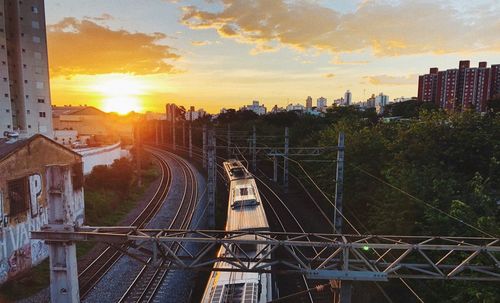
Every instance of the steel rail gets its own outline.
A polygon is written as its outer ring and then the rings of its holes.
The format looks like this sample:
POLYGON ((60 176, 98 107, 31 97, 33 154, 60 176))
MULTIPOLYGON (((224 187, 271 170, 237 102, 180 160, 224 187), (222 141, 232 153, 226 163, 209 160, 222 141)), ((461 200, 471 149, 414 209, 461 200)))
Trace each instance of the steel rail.
MULTIPOLYGON (((115 249, 108 246, 88 265, 80 272, 78 276, 79 280, 80 294, 81 299, 85 298, 93 288, 102 278, 119 259, 123 254, 115 249)), ((171 173, 170 168, 167 163, 155 156, 155 161, 160 165, 161 171, 161 177, 160 182, 153 196, 149 201, 144 208, 131 225, 136 226, 144 226, 158 211, 170 189, 171 179, 171 173)))
MULTIPOLYGON (((164 279, 169 271, 167 261, 162 260, 158 266, 154 268, 148 265, 152 263, 153 259, 149 258, 126 291, 118 302, 150 302, 155 296, 164 279)), ((181 202, 174 217, 170 223, 169 228, 179 227, 184 228, 189 227, 192 220, 195 206, 197 202, 198 187, 196 177, 189 166, 185 162, 185 160, 170 152, 154 148, 150 148, 155 152, 157 157, 164 157, 163 153, 168 153, 179 165, 183 174, 185 182, 181 202), (183 209, 187 209, 184 214, 180 214, 183 209), (180 215, 183 215, 182 219, 179 223, 180 215)), ((176 254, 180 247, 175 247, 174 250, 176 254)))

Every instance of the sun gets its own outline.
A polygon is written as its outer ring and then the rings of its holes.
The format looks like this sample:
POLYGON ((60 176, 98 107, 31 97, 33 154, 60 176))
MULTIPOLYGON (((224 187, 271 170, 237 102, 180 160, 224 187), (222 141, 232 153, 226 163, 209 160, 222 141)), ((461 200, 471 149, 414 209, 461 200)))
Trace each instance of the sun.
POLYGON ((123 115, 127 114, 133 111, 138 112, 142 110, 141 102, 138 97, 130 96, 116 96, 114 97, 110 97, 103 100, 102 109, 106 112, 114 112, 123 115))
POLYGON ((97 93, 103 96, 101 108, 107 112, 115 112, 122 115, 126 114, 132 111, 138 112, 142 110, 142 99, 139 97, 145 93, 146 87, 141 81, 130 76, 118 75, 110 75, 105 78, 99 79, 98 83, 92 86, 91 89, 97 93))

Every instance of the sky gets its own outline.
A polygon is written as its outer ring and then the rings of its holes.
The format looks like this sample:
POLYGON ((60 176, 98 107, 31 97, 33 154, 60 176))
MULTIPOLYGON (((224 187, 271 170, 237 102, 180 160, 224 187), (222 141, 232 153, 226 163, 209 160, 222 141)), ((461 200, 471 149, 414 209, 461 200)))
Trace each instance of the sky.
POLYGON ((384 93, 392 99, 403 96, 410 97, 417 95, 418 74, 426 74, 431 66, 443 69, 456 68, 459 60, 470 59, 473 66, 482 61, 500 65, 500 0, 214 0, 45 0, 52 101, 54 105, 83 104, 96 106, 106 111, 162 111, 166 103, 202 108, 214 114, 222 108, 238 108, 257 99, 269 108, 275 105, 284 106, 290 103, 304 103, 307 96, 328 98, 329 103, 343 96, 346 90, 352 91, 354 102, 365 100, 373 94, 384 93))

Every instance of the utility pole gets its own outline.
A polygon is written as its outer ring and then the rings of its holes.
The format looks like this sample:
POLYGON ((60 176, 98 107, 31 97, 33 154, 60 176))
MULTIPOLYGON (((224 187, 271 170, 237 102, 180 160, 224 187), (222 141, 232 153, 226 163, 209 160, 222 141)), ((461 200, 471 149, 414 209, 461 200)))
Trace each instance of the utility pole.
MULTIPOLYGON (((343 132, 340 132, 338 138, 337 165, 336 174, 335 205, 334 215, 335 231, 336 233, 341 234, 343 231, 343 191, 344 169, 345 136, 343 132)), ((350 303, 352 295, 352 281, 342 280, 336 284, 340 283, 340 303, 350 303)), ((341 268, 347 272, 348 268, 341 268)), ((345 255, 344 258, 348 258, 345 255)))
POLYGON ((184 149, 186 146, 186 133, 185 124, 185 120, 182 120, 182 128, 183 132, 182 130, 183 145, 184 149))
POLYGON ((342 213, 343 205, 343 186, 344 164, 344 133, 340 132, 338 137, 337 158, 336 178, 335 197, 334 221, 335 227, 335 233, 342 233, 343 221, 342 213))
POLYGON ((289 144, 289 129, 287 126, 285 129, 285 142, 284 151, 283 170, 283 180, 284 192, 286 193, 288 192, 289 178, 288 164, 289 144))
POLYGON ((165 125, 164 120, 159 120, 160 126, 161 135, 160 138, 160 143, 163 144, 165 143, 165 139, 164 132, 165 125))
POLYGON ((154 120, 155 122, 155 141, 156 145, 159 145, 159 125, 158 120, 154 120))
POLYGON ((227 158, 230 159, 231 157, 231 126, 229 123, 227 126, 227 158))
POLYGON ((278 181, 278 159, 276 155, 274 155, 273 158, 273 181, 276 182, 278 181))
POLYGON ((189 125, 189 129, 188 133, 189 141, 189 158, 192 158, 192 124, 190 120, 189 125))
POLYGON ((255 125, 253 125, 253 129, 252 144, 252 150, 251 148, 252 154, 252 169, 255 174, 257 170, 256 153, 256 129, 255 125))
MULTIPOLYGON (((47 242, 49 247, 50 265, 50 295, 52 303, 75 303, 80 302, 79 294, 78 275, 76 252, 76 246, 74 242, 51 242, 47 242)), ((71 169, 68 164, 63 166, 48 166, 46 174, 48 200, 48 222, 51 228, 61 232, 70 231, 74 231, 76 219, 70 207, 73 203, 68 200, 73 198, 72 190, 73 188, 72 184, 71 169)))
POLYGON ((203 125, 202 136, 202 145, 203 143, 202 150, 203 168, 207 168, 207 128, 206 124, 203 125))
POLYGON ((172 106, 172 129, 173 149, 175 152, 176 148, 176 105, 174 104, 170 105, 172 106))
POLYGON ((215 132, 212 127, 208 132, 208 176, 207 180, 208 202, 208 222, 209 228, 215 228, 215 209, 216 187, 216 147, 215 132))
POLYGON ((138 186, 142 188, 142 183, 141 160, 142 162, 141 155, 142 151, 141 138, 141 131, 140 122, 137 122, 135 131, 136 137, 135 143, 136 151, 137 170, 138 174, 138 186))

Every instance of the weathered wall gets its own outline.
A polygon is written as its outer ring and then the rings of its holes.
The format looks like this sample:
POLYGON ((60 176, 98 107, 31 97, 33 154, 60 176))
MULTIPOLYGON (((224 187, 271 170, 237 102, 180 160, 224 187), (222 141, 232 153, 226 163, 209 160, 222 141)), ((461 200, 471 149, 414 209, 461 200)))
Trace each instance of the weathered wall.
MULTIPOLYGON (((43 138, 39 138, 31 141, 28 145, 21 148, 15 153, 0 162, 0 284, 44 260, 48 255, 48 247, 40 240, 30 240, 30 230, 40 230, 41 226, 47 223, 47 203, 46 182, 45 178, 46 172, 46 166, 70 164, 81 167, 81 157, 43 138), (27 203, 27 209, 14 215, 10 212, 12 208, 11 201, 12 196, 9 192, 9 181, 24 179, 25 184, 24 191, 24 198, 27 203)), ((78 173, 75 169, 73 196, 73 206, 77 214, 79 224, 83 224, 84 214, 84 201, 82 177, 78 177, 78 173)))
POLYGON ((122 158, 122 152, 120 143, 118 143, 113 145, 104 147, 92 148, 81 149, 76 151, 83 156, 84 170, 84 174, 89 174, 95 166, 100 165, 110 165, 116 160, 122 158))

